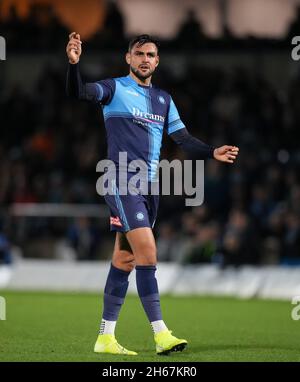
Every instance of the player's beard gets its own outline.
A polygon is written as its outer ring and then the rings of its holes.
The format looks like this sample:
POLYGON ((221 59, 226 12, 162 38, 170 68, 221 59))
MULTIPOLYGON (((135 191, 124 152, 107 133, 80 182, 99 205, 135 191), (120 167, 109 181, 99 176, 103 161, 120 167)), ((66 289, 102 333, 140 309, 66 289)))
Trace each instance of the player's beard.
POLYGON ((136 77, 142 81, 152 76, 152 75, 154 71, 150 69, 147 73, 144 74, 137 69, 131 66, 130 65, 130 70, 134 73, 136 77))

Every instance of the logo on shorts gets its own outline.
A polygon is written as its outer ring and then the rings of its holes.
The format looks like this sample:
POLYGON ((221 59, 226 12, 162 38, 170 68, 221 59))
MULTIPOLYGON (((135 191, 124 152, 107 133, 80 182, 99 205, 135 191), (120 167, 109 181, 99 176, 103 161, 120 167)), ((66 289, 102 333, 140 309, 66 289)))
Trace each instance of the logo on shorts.
POLYGON ((110 224, 113 225, 117 226, 122 227, 122 224, 119 217, 110 217, 110 224))
POLYGON ((165 99, 161 96, 159 96, 158 99, 161 104, 165 104, 165 99))
POLYGON ((143 212, 137 212, 136 214, 136 218, 139 222, 140 221, 144 220, 144 216, 143 212))

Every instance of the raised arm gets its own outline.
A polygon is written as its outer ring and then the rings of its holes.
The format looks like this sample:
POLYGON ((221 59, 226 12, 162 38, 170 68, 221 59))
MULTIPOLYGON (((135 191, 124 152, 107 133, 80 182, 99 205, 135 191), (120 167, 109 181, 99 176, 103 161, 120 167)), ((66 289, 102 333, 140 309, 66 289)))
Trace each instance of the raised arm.
POLYGON ((72 32, 69 36, 69 40, 66 49, 66 51, 69 61, 70 64, 76 64, 79 62, 82 51, 82 46, 81 48, 82 42, 80 38, 80 35, 75 32, 72 32))
POLYGON ((101 88, 95 83, 83 83, 81 77, 79 67, 79 62, 82 51, 82 42, 80 39, 80 35, 73 31, 69 36, 69 41, 66 48, 66 52, 69 60, 69 64, 67 73, 66 90, 68 96, 77 98, 78 99, 87 100, 97 102, 101 97, 101 88))

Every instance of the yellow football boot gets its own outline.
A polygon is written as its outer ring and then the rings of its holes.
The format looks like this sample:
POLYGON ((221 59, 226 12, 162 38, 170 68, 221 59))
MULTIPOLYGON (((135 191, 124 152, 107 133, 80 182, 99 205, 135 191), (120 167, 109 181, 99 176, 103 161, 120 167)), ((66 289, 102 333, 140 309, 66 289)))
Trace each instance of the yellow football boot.
POLYGON ((176 352, 184 350, 184 349, 187 345, 187 341, 183 339, 179 339, 171 335, 172 331, 166 330, 164 330, 154 335, 154 339, 156 344, 156 350, 157 354, 162 355, 167 355, 171 352, 176 352))
POLYGON ((95 342, 94 352, 99 353, 117 354, 120 355, 137 355, 137 353, 133 351, 128 350, 120 345, 117 341, 114 335, 108 334, 103 334, 98 336, 96 343, 95 342))

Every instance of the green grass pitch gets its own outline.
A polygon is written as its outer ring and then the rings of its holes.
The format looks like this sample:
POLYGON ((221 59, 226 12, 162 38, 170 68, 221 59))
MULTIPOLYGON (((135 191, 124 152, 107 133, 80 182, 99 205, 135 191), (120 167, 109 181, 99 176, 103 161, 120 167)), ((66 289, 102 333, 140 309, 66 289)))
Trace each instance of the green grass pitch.
POLYGON ((122 310, 116 330, 117 339, 124 346, 138 352, 138 356, 133 357, 93 354, 93 348, 97 334, 102 308, 102 297, 96 294, 74 293, 18 292, 0 291, 0 295, 6 298, 6 321, 0 321, 0 361, 97 361, 101 362, 122 361, 142 361, 146 362, 181 361, 300 361, 300 321, 293 321, 290 314, 293 306, 290 302, 261 300, 242 300, 230 298, 204 297, 181 297, 161 296, 164 319, 176 337, 188 339, 189 344, 184 352, 163 356, 156 356, 152 333, 137 296, 128 296, 122 310))

